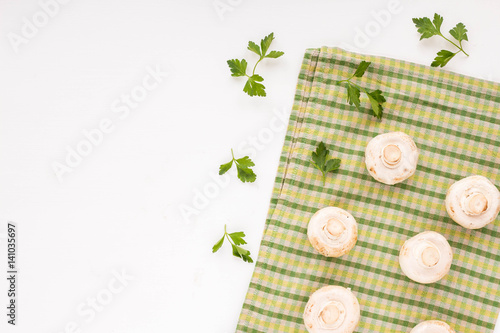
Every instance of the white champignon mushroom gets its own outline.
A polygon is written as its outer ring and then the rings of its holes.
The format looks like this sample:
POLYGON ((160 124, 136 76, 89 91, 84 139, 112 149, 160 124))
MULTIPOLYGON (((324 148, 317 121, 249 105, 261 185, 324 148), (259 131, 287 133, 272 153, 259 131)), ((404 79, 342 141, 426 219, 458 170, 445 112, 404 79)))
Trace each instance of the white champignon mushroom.
POLYGON ((428 320, 430 321, 425 321, 420 323, 412 329, 410 333, 455 333, 455 331, 446 323, 442 321, 436 320, 428 320))
POLYGON ((439 233, 431 231, 425 231, 407 240, 403 245, 400 251, 399 260, 401 268, 406 276, 415 281, 424 284, 436 282, 445 276, 449 272, 452 262, 453 256, 451 247, 445 238, 439 233))
POLYGON ((400 132, 392 132, 379 135, 373 138, 366 147, 365 158, 366 167, 373 178, 380 182, 391 185, 401 182, 410 177, 414 174, 418 161, 418 150, 413 140, 407 134, 400 132))
POLYGON ((486 178, 482 176, 470 176, 454 183, 448 190, 445 203, 447 211, 451 218, 456 222, 466 228, 471 229, 476 229, 481 228, 495 220, 500 211, 500 191, 486 178))
POLYGON ((311 295, 304 312, 304 323, 309 333, 349 333, 353 332, 358 324, 360 317, 360 306, 358 300, 350 290, 339 286, 327 286, 318 290, 311 295))
POLYGON ((326 207, 316 212, 309 221, 307 234, 310 242, 317 251, 327 257, 339 257, 349 252, 354 246, 357 240, 357 224, 353 216, 343 209, 335 207, 326 207))

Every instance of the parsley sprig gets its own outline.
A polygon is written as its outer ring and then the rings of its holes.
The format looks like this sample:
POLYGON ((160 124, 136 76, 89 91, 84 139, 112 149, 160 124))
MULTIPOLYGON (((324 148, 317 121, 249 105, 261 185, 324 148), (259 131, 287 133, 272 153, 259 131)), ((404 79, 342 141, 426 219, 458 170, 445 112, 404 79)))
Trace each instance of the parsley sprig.
POLYGON ((458 44, 447 38, 441 33, 441 26, 443 22, 443 18, 435 12, 432 22, 428 17, 418 18, 414 18, 412 19, 418 31, 421 35, 420 40, 431 37, 436 35, 440 36, 458 48, 458 52, 454 52, 447 50, 440 50, 431 65, 433 67, 444 67, 454 56, 460 52, 463 52, 466 56, 470 56, 463 50, 462 41, 468 41, 467 30, 463 23, 459 23, 452 29, 448 32, 458 41, 458 44))
POLYGON ((262 83, 264 80, 261 75, 255 74, 256 66, 265 58, 279 58, 285 53, 281 51, 271 51, 267 53, 271 44, 274 39, 274 34, 272 33, 261 40, 260 46, 253 42, 249 41, 247 49, 255 53, 260 57, 254 67, 251 75, 247 75, 247 68, 248 62, 244 59, 240 60, 236 59, 232 59, 227 61, 233 77, 238 77, 245 76, 248 78, 243 90, 245 92, 250 96, 259 96, 266 97, 265 87, 262 83))
POLYGON ((323 182, 326 183, 326 173, 331 172, 338 170, 340 166, 341 160, 337 158, 327 160, 329 153, 324 143, 320 142, 315 152, 312 152, 312 163, 317 169, 321 171, 323 178, 323 182))
POLYGON ((237 168, 237 175, 239 179, 243 182, 254 182, 256 179, 256 175, 251 167, 255 166, 254 162, 247 156, 242 157, 244 158, 235 159, 233 149, 231 149, 232 159, 230 162, 220 165, 219 171, 219 175, 225 174, 233 166, 233 161, 237 168))
POLYGON ((224 234, 220 240, 213 246, 212 251, 214 253, 218 251, 222 246, 226 238, 229 242, 231 244, 232 248, 233 255, 240 258, 245 262, 253 263, 253 259, 250 256, 250 251, 244 249, 237 245, 243 245, 248 243, 242 238, 246 236, 244 232, 227 233, 226 224, 224 227, 224 234))
POLYGON ((359 78, 363 76, 367 68, 370 66, 371 62, 362 61, 358 66, 354 74, 350 78, 342 80, 335 82, 338 84, 347 83, 348 103, 351 105, 355 105, 357 109, 361 111, 360 106, 360 91, 364 92, 367 96, 370 102, 371 106, 372 114, 379 119, 383 118, 382 117, 383 108, 382 104, 386 101, 382 94, 382 91, 378 89, 370 92, 356 84, 351 81, 353 78, 357 77, 359 78))

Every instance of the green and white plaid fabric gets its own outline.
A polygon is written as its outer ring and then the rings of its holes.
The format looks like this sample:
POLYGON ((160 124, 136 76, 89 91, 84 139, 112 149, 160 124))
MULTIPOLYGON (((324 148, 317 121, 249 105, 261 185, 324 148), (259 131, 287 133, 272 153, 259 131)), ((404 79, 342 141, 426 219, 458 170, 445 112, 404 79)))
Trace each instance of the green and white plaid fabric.
POLYGON ((447 322, 459 333, 492 332, 500 306, 500 224, 498 220, 479 230, 467 230, 455 223, 447 214, 444 203, 447 190, 453 182, 470 175, 483 175, 500 187, 500 84, 394 59, 356 54, 339 49, 323 47, 306 51, 299 77, 295 101, 286 136, 259 255, 237 328, 237 332, 306 332, 302 317, 306 303, 313 292, 326 285, 338 285, 351 288, 361 304, 361 320, 356 332, 409 332, 418 322, 437 318, 447 322), (401 130, 413 138, 420 152, 419 162, 416 173, 403 183, 391 186, 377 182, 367 172, 364 162, 364 151, 369 140, 379 134, 401 130), (402 273, 398 260, 399 250, 405 240, 427 229, 444 234, 455 252, 451 269, 447 276, 436 283, 425 285, 413 282, 402 273), (309 219, 317 210, 327 206, 337 206, 350 212, 358 222, 358 242, 350 253, 340 258, 327 258, 315 252, 306 236, 309 219), (369 102, 362 97, 362 103, 367 112, 360 112, 346 102, 346 88, 335 84, 336 80, 347 78, 362 60, 373 62, 362 79, 355 79, 370 90, 381 89, 387 100, 381 122, 369 114, 369 102), (324 141, 333 157, 342 158, 340 172, 329 174, 325 186, 319 171, 311 164, 311 153, 320 141, 324 141))

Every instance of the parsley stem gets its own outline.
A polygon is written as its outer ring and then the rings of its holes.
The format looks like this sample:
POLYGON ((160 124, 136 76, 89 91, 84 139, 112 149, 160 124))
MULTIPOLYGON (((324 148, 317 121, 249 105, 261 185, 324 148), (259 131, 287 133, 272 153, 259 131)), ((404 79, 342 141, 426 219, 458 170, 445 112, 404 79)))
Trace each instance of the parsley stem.
POLYGON ((362 91, 368 95, 368 91, 365 89, 359 86, 355 85, 353 86, 355 86, 362 91))
POLYGON ((232 157, 233 161, 235 159, 234 156, 233 149, 231 148, 232 157))
POLYGON ((261 56, 260 58, 256 63, 253 70, 252 75, 252 77, 255 73, 256 68, 259 62, 265 58, 261 56))
POLYGON ((342 80, 335 82, 338 84, 343 83, 341 82, 346 82, 350 83, 350 81, 354 76, 353 74, 353 76, 347 79, 342 80))
POLYGON ((349 78, 348 84, 353 86, 357 88, 361 91, 362 91, 367 94, 369 93, 363 88, 351 82, 349 78))
POLYGON ((461 49, 464 53, 465 54, 468 56, 469 56, 463 49, 462 42, 460 39, 459 44, 461 49))
POLYGON ((355 78, 354 77, 354 75, 350 77, 350 78, 338 81, 337 80, 337 84, 344 82, 348 82, 346 83, 351 84, 359 88, 360 87, 356 85, 351 82, 351 79, 355 78))
MULTIPOLYGON (((461 41, 459 41, 460 46, 455 43, 449 39, 444 36, 444 35, 440 33, 441 38, 442 37, 449 42, 455 46, 462 52, 467 56, 468 56, 470 55, 466 53, 463 49, 461 43, 461 41)), ((458 53, 457 51, 455 54, 458 53)))
POLYGON ((226 225, 226 223, 224 227, 225 237, 227 238, 230 243, 230 244, 234 245, 231 240, 227 232, 226 225))
POLYGON ((229 235, 226 230, 226 224, 225 226, 225 230, 224 228, 225 232, 225 237, 227 238, 231 245, 236 245, 231 241, 231 237, 230 239, 229 235))

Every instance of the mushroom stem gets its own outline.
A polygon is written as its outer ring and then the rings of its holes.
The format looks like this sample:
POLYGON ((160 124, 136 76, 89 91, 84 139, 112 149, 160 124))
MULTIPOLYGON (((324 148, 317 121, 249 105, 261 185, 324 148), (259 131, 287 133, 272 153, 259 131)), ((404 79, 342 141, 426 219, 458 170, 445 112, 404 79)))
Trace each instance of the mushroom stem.
POLYGON ((488 207, 488 201, 484 194, 479 192, 476 192, 466 197, 464 201, 465 205, 464 210, 465 213, 469 215, 479 215, 486 211, 488 207))
POLYGON ((400 161, 402 156, 402 153, 399 147, 395 145, 391 144, 388 145, 383 148, 383 158, 384 162, 391 166, 397 165, 400 161))
POLYGON ((422 256, 421 254, 423 264, 427 266, 428 267, 432 267, 436 265, 439 262, 440 258, 440 254, 438 249, 434 246, 428 246, 430 247, 426 247, 422 252, 422 256))
POLYGON ((326 228, 327 232, 331 235, 336 238, 340 237, 345 231, 346 229, 345 225, 339 220, 335 218, 331 218, 327 223, 326 228))
POLYGON ((340 313, 338 308, 336 304, 331 303, 324 308, 323 309, 320 314, 321 319, 322 319, 325 324, 330 325, 334 324, 339 318, 340 313))

